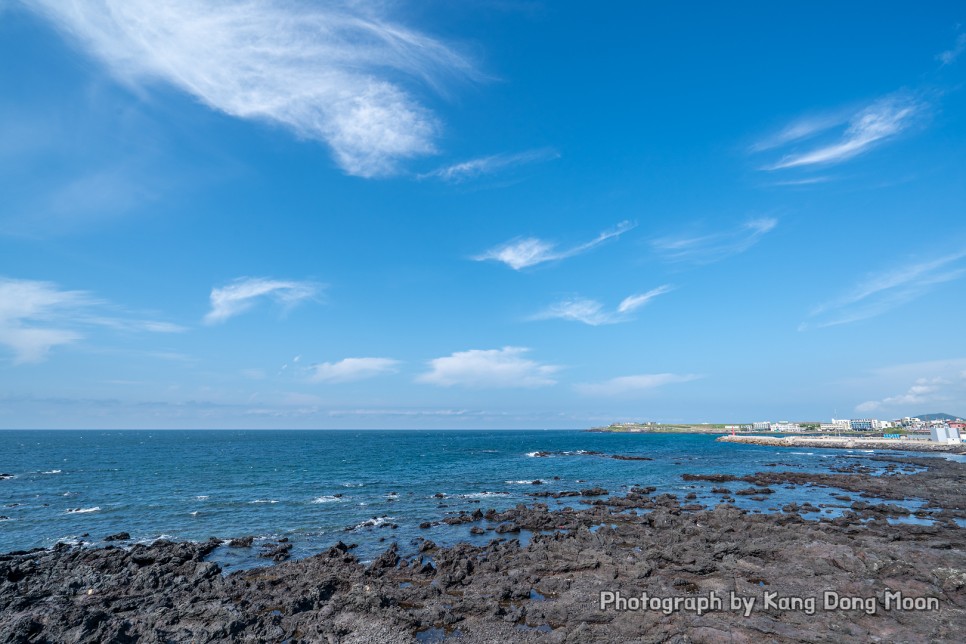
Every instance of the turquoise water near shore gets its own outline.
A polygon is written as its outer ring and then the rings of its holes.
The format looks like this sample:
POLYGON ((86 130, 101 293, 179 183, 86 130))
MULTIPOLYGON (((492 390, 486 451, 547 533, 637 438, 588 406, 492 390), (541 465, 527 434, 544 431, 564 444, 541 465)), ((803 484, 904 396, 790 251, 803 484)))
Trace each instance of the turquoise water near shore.
MULTIPOLYGON (((567 430, 521 431, 24 431, 0 430, 0 472, 13 475, 0 484, 0 553, 81 540, 97 544, 109 534, 126 530, 134 540, 226 538, 253 534, 260 540, 290 538, 296 558, 314 554, 340 540, 358 543, 362 559, 397 541, 403 549, 421 536, 446 544, 465 539, 485 543, 494 535, 472 536, 466 526, 419 529, 420 522, 440 520, 461 510, 502 509, 535 501, 527 492, 573 490, 599 486, 621 495, 632 485, 655 486, 661 491, 681 495, 694 492, 699 503, 718 503, 710 484, 684 482, 683 473, 720 473, 742 475, 773 468, 822 473, 872 454, 829 450, 792 450, 714 442, 714 436, 690 434, 608 434, 567 430), (619 460, 579 453, 589 451, 651 457, 651 461, 619 460), (545 459, 533 456, 537 450, 558 453, 545 459)), ((738 497, 737 504, 762 512, 792 501, 828 502, 830 515, 844 505, 830 497, 836 490, 782 487, 764 503, 738 497)), ((247 566, 259 561, 248 551, 228 549, 218 555, 231 567, 247 566)), ((580 499, 566 498, 549 504, 577 506, 580 499)))

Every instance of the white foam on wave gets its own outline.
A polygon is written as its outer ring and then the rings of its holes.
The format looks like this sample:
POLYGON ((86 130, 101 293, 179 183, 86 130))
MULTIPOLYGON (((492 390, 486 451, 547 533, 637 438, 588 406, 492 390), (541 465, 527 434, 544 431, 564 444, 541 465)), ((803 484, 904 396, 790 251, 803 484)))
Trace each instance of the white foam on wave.
POLYGON ((791 454, 798 455, 814 455, 814 452, 791 452, 791 454))
POLYGON ((355 483, 350 482, 346 483, 343 483, 342 486, 345 487, 349 488, 356 487, 362 487, 366 484, 362 483, 355 483))
POLYGON ((199 511, 194 511, 189 513, 192 516, 197 516, 199 513, 199 511))
POLYGON ((526 453, 526 456, 529 457, 538 457, 536 456, 540 453, 537 451, 532 451, 534 452, 530 452, 526 453))
POLYGON ((505 481, 505 483, 510 484, 533 484, 533 480, 540 480, 538 479, 529 479, 527 480, 509 480, 505 481))
MULTIPOLYGON (((174 536, 166 534, 162 534, 156 537, 155 537, 138 540, 133 543, 137 544, 146 545, 151 545, 158 541, 164 540, 169 541, 176 539, 174 536)), ((191 543, 197 543, 194 541, 188 541, 191 543)))
POLYGON ((336 502, 340 502, 344 499, 334 496, 320 496, 311 501, 311 503, 316 504, 320 504, 336 502))
POLYGON ((90 513, 100 511, 100 506, 96 506, 91 508, 83 508, 69 509, 65 512, 70 514, 79 513, 90 513))
POLYGON ((40 472, 41 474, 50 475, 58 474, 62 473, 62 470, 58 469, 52 469, 54 470, 40 472))
POLYGON ((463 494, 459 495, 458 494, 459 498, 484 498, 500 496, 508 496, 511 494, 508 492, 494 492, 486 491, 484 492, 463 494))
POLYGON ((268 499, 257 499, 250 502, 252 504, 275 504, 280 502, 278 500, 268 499))
POLYGON ((385 516, 387 517, 374 517, 358 524, 351 529, 356 530, 368 527, 376 527, 390 523, 395 520, 395 517, 385 516))
POLYGON ((195 497, 195 499, 200 501, 209 499, 209 495, 199 495, 195 497))

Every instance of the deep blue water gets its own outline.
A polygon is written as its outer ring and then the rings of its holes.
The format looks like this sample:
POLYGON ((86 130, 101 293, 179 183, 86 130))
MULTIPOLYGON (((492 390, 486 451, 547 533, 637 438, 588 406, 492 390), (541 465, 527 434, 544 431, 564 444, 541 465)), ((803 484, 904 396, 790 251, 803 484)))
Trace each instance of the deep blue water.
MULTIPOLYGON (((740 475, 768 469, 767 463, 781 463, 780 470, 821 471, 870 454, 832 450, 792 450, 714 442, 713 436, 678 434, 633 435, 559 431, 0 431, 0 472, 15 475, 0 482, 0 486, 0 552, 81 540, 97 544, 109 534, 127 530, 135 540, 149 541, 161 537, 194 540, 252 535, 265 539, 287 537, 295 544, 294 556, 314 554, 341 540, 360 544, 358 554, 365 559, 397 540, 403 549, 419 536, 446 543, 462 540, 487 542, 493 534, 474 538, 464 526, 419 530, 419 522, 439 520, 458 510, 502 509, 533 500, 525 494, 537 490, 575 490, 597 485, 619 494, 632 485, 656 486, 662 492, 699 494, 698 502, 718 502, 709 484, 682 482, 682 473, 726 473, 740 475), (625 461, 574 454, 539 459, 528 454, 538 451, 574 452, 581 450, 650 456, 654 461, 625 461)), ((837 504, 830 496, 835 490, 782 488, 765 503, 738 498, 738 505, 767 511, 790 501, 837 504)), ((233 567, 252 564, 249 552, 225 549, 217 555, 233 567)), ((577 506, 580 500, 569 498, 559 504, 577 506)))

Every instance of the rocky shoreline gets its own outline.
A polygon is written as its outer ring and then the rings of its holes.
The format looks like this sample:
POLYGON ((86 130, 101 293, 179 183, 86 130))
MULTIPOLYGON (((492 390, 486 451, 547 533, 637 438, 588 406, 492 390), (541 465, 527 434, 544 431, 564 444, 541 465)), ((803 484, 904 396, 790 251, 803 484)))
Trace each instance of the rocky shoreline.
MULTIPOLYGON (((741 477, 697 472, 684 479, 713 482, 722 503, 704 506, 687 493, 681 498, 639 486, 618 497, 598 488, 576 491, 573 507, 553 511, 540 501, 503 511, 479 511, 456 518, 494 535, 489 545, 438 547, 430 541, 392 547, 366 565, 343 542, 313 557, 225 575, 216 563, 205 560, 221 541, 82 548, 62 545, 53 549, 0 555, 0 640, 14 642, 212 642, 216 641, 361 642, 635 642, 960 641, 966 624, 966 464, 934 458, 878 457, 888 468, 881 476, 860 465, 830 474, 770 471, 741 477), (777 486, 827 486, 839 489, 840 512, 830 517, 811 504, 789 504, 774 513, 755 514, 735 507, 729 500, 745 493, 765 506, 777 486), (911 511, 894 502, 914 497, 925 502, 914 514, 921 524, 892 523, 911 511), (655 601, 638 610, 615 610, 615 595, 655 601), (722 606, 698 613, 701 599, 722 598, 722 606), (612 603, 601 609, 601 593, 612 603)), ((232 547, 252 547, 250 539, 238 538, 232 547)))
POLYGON ((893 450, 927 452, 966 453, 966 444, 953 444, 939 443, 923 440, 902 440, 878 438, 816 436, 790 436, 780 437, 737 435, 728 435, 715 439, 719 442, 750 444, 773 447, 788 447, 834 449, 893 450))

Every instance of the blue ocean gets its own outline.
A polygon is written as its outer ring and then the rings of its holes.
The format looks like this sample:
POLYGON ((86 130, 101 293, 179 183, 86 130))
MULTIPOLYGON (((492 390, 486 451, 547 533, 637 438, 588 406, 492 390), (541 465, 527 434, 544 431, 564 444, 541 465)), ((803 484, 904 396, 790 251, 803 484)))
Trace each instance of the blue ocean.
MULTIPOLYGON (((527 493, 600 487, 621 495, 632 485, 655 486, 661 492, 697 495, 696 503, 716 504, 711 484, 683 482, 683 473, 721 473, 741 475, 776 467, 798 471, 827 471, 871 454, 833 450, 801 451, 715 442, 713 436, 690 434, 612 434, 577 431, 201 431, 0 431, 0 473, 12 475, 0 481, 0 552, 50 546, 60 542, 102 544, 105 536, 124 531, 135 541, 147 542, 160 538, 183 540, 256 536, 256 542, 285 537, 293 544, 292 556, 303 557, 320 552, 340 540, 358 544, 357 555, 366 560, 395 540, 403 551, 421 537, 447 544, 462 540, 485 543, 494 535, 471 535, 468 526, 419 527, 463 510, 502 509, 536 500, 527 493), (654 460, 617 460, 585 452, 649 457, 654 460)), ((755 511, 769 511, 791 501, 829 504, 826 513, 837 513, 844 505, 830 496, 835 490, 784 487, 763 503, 739 497, 735 502, 755 511)), ((214 554, 229 570, 261 563, 249 549, 224 548, 214 554)), ((565 498, 548 504, 578 506, 581 499, 565 498)))

